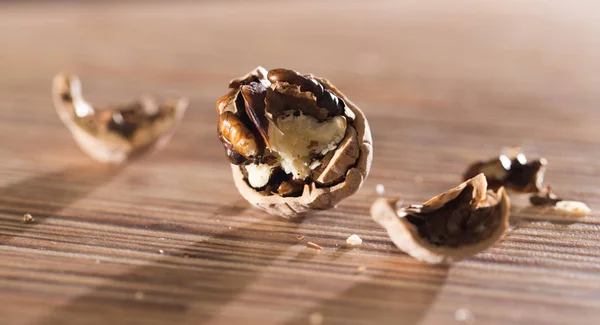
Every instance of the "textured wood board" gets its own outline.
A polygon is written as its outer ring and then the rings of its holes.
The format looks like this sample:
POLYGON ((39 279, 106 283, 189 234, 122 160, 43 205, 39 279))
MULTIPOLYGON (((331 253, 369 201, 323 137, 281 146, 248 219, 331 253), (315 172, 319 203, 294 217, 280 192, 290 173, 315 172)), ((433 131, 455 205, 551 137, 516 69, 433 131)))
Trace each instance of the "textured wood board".
POLYGON ((461 324, 455 318, 457 309, 468 309, 478 324, 596 324, 600 314, 600 215, 596 212, 579 220, 527 207, 526 199, 515 198, 510 231, 493 249, 448 267, 422 265, 397 250, 367 213, 378 183, 384 184, 388 195, 400 195, 409 203, 421 202, 458 184, 462 172, 471 161, 493 156, 505 145, 522 145, 531 156, 545 156, 549 161, 547 179, 563 196, 584 201, 594 210, 600 210, 600 63, 600 24, 597 19, 598 5, 574 5, 559 1, 488 2, 398 1, 365 2, 342 0, 325 2, 180 2, 82 3, 0 2, 0 324, 308 324, 312 313, 321 313, 325 324, 461 324), (337 208, 292 223, 250 208, 235 191, 226 159, 215 134, 214 101, 225 92, 228 81, 260 64, 268 68, 287 67, 328 77, 365 111, 373 128, 375 158, 371 176, 362 190, 337 208), (182 95, 190 97, 191 103, 185 120, 165 150, 117 170, 96 165, 81 153, 59 120, 50 101, 50 78, 61 70, 80 74, 87 99, 100 105, 119 104, 146 92, 164 97, 182 95), (359 248, 344 248, 345 239, 356 232, 365 240, 359 248), (32 213, 37 223, 21 225, 22 213, 32 213), (304 247, 307 240, 325 247, 319 252, 304 247))

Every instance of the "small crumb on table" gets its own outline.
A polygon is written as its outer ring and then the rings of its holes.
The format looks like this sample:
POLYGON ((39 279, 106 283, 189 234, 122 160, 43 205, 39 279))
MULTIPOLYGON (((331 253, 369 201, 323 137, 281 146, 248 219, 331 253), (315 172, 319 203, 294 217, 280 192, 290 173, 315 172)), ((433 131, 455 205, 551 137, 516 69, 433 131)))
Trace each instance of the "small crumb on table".
POLYGON ((455 311, 455 320, 459 322, 464 322, 470 324, 472 324, 475 320, 474 316, 470 310, 465 308, 460 308, 455 311))
POLYGON ((142 300, 144 299, 144 295, 143 291, 137 291, 135 294, 135 300, 142 300))
POLYGON ((346 239, 346 243, 352 246, 357 246, 362 244, 362 240, 358 235, 354 234, 352 235, 346 239))
POLYGON ((311 242, 307 242, 306 247, 309 248, 315 249, 318 250, 324 250, 322 249, 324 248, 319 245, 315 243, 311 242))
POLYGON ((22 219, 22 223, 26 224, 30 224, 35 222, 35 220, 31 214, 27 213, 25 214, 24 214, 22 219))
POLYGON ((297 238, 297 240, 301 241, 302 240, 306 237, 302 235, 299 235, 295 238, 297 238))
POLYGON ((367 269, 367 267, 363 265, 362 265, 358 267, 357 270, 358 273, 364 273, 367 269))
POLYGON ((376 193, 381 196, 385 194, 385 186, 382 184, 377 184, 376 187, 376 193))

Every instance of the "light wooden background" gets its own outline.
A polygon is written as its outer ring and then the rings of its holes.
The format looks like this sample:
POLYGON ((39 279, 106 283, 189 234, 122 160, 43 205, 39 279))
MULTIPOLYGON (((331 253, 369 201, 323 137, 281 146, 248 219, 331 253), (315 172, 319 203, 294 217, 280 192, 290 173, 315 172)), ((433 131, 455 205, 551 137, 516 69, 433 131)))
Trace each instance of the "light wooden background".
POLYGON ((489 158, 506 145, 521 145, 532 156, 549 159, 547 179, 563 196, 584 201, 593 209, 600 211, 600 7, 592 2, 550 1, 311 1, 106 2, 0 2, 0 324, 310 324, 310 314, 320 313, 324 324, 596 324, 600 319, 600 213, 577 219, 528 208, 525 199, 514 199, 510 232, 494 247, 470 259, 447 267, 422 265, 399 251, 367 213, 378 183, 384 184, 388 195, 401 195, 409 203, 419 203, 458 184, 463 170, 473 160, 489 158), (366 112, 373 129, 375 156, 372 173, 362 190, 335 209, 292 222, 249 208, 234 188, 223 151, 215 135, 214 101, 225 92, 228 81, 260 64, 268 68, 284 67, 328 77, 366 112), (190 96, 191 104, 187 117, 165 150, 117 170, 95 164, 82 154, 56 115, 50 100, 50 79, 61 70, 80 74, 88 100, 101 106, 127 101, 141 94, 190 96), (345 239, 356 232, 365 242, 358 248, 344 248, 345 239), (467 321, 455 320, 456 310, 467 309, 473 314, 467 321), (38 221, 28 226, 20 223, 23 213, 31 213, 38 221), (319 252, 304 247, 308 239, 326 248, 319 252))

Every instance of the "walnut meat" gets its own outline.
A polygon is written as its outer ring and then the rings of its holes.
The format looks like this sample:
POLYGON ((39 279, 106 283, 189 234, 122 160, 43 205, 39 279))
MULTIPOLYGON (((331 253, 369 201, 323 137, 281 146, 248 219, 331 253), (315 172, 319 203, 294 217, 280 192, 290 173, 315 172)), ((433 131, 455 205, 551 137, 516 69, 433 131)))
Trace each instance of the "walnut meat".
POLYGON ((397 209, 397 201, 381 198, 375 201, 371 208, 371 213, 374 220, 386 229, 390 237, 397 247, 417 259, 430 263, 448 263, 468 257, 486 249, 494 244, 502 235, 508 226, 508 221, 510 206, 509 199, 502 187, 495 191, 487 189, 486 178, 482 173, 448 191, 433 198, 422 205, 413 205, 397 209))
POLYGON ((302 75, 294 71, 285 69, 266 70, 260 66, 243 77, 230 81, 230 92, 217 101, 216 108, 219 119, 217 131, 231 166, 235 184, 242 196, 252 204, 273 214, 289 218, 308 211, 329 209, 358 190, 369 173, 372 157, 372 140, 367 120, 361 110, 327 80, 310 75, 302 75))
POLYGON ((71 132, 81 149, 96 161, 107 163, 121 163, 127 160, 160 148, 166 144, 182 119, 188 104, 185 98, 168 100, 162 103, 157 103, 153 98, 143 97, 132 103, 120 106, 98 110, 84 100, 81 90, 81 83, 77 77, 60 74, 53 79, 53 99, 55 107, 61 119, 71 132))

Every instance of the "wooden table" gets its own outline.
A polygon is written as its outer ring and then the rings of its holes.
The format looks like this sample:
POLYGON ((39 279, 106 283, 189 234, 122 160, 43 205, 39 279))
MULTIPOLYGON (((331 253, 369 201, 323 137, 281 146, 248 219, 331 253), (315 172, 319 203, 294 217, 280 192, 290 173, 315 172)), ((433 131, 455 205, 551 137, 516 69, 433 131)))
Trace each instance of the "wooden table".
POLYGON ((556 1, 429 1, 314 1, 306 2, 247 1, 161 2, 0 2, 0 324, 562 324, 598 324, 600 320, 600 213, 577 219, 528 207, 526 198, 513 198, 511 229, 500 243, 475 257, 446 267, 425 265, 400 252, 368 214, 378 184, 384 184, 388 195, 401 195, 408 204, 421 202, 460 183, 462 172, 471 161, 493 157, 506 145, 521 145, 531 157, 547 157, 549 164, 546 180, 563 196, 583 201, 600 211, 600 35, 599 6, 556 1), (320 212, 298 221, 288 221, 251 208, 235 190, 223 150, 215 134, 214 101, 225 92, 228 81, 261 64, 267 68, 286 67, 327 77, 363 108, 373 128, 375 157, 371 175, 361 191, 332 211, 320 212), (125 102, 145 93, 163 96, 188 95, 192 103, 182 124, 166 149, 120 169, 108 168, 93 162, 82 153, 56 115, 50 99, 50 80, 59 70, 80 74, 88 100, 101 106, 125 102), (358 248, 344 247, 346 237, 358 233, 365 242, 358 248), (37 222, 22 225, 22 214, 31 213, 37 222), (321 252, 305 247, 308 240, 325 247, 321 252))

